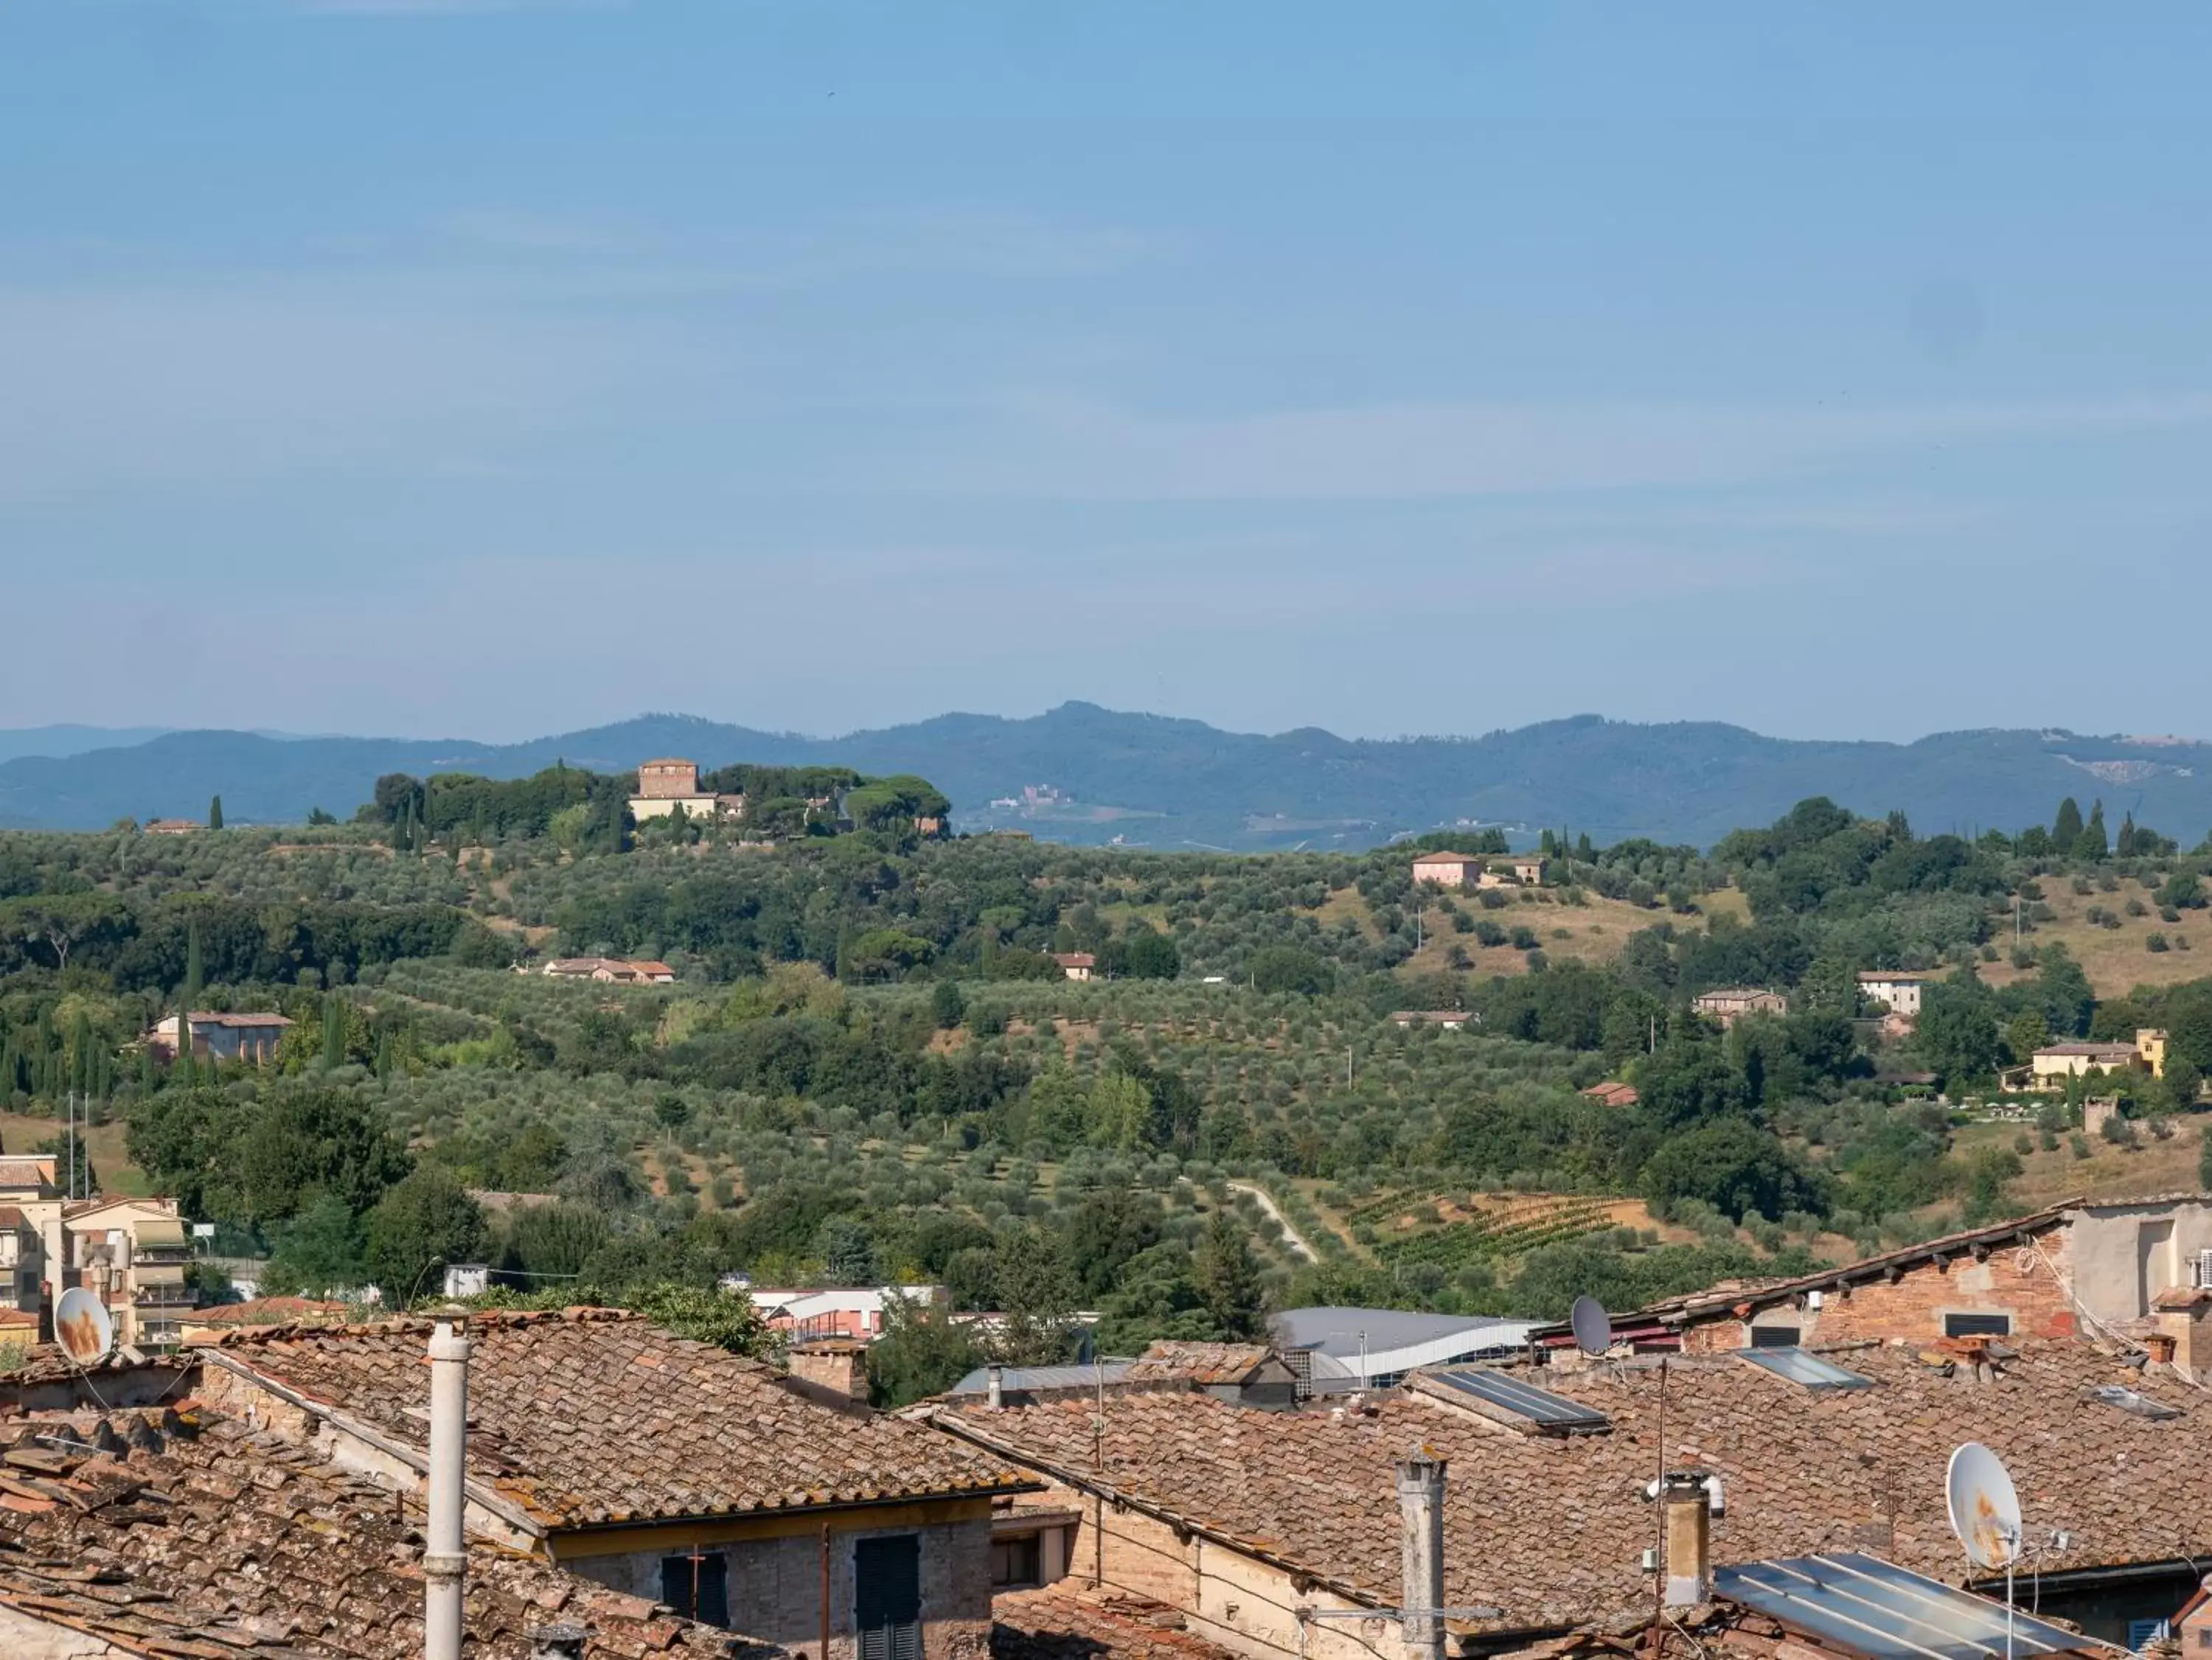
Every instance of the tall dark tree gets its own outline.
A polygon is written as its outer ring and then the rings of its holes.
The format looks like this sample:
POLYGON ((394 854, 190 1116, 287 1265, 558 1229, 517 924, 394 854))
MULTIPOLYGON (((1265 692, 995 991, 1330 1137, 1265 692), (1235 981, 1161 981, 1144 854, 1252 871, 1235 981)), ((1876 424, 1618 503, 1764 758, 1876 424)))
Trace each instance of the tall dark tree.
POLYGON ((1224 1209, 1213 1214, 1194 1256, 1194 1277, 1202 1303, 1224 1336, 1239 1341, 1255 1341, 1265 1332, 1267 1314, 1260 1269, 1243 1225, 1234 1214, 1224 1209))
POLYGON ((2080 858, 2100 860, 2109 856, 2110 847, 2101 799, 2094 803, 2091 814, 2075 845, 2075 856, 2080 858))
POLYGON ((2068 796, 2060 804, 2051 833, 2051 842, 2061 857, 2070 856, 2080 839, 2084 827, 2081 811, 2075 799, 2068 796))
POLYGON ((211 830, 220 830, 224 827, 223 812, 221 795, 217 794, 211 798, 207 821, 207 827, 211 830))

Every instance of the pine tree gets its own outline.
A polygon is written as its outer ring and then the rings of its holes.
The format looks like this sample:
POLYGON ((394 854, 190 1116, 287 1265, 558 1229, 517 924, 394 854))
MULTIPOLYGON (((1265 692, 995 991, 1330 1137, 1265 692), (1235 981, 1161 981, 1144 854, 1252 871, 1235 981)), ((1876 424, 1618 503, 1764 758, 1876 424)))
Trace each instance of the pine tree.
POLYGON ((2056 849, 2062 857, 2070 856, 2082 833, 2083 823, 2080 809, 2075 799, 2069 797, 2061 802, 2051 836, 2056 849))
POLYGON ((2109 847, 2101 799, 2094 803, 2089 819, 2078 837, 2073 851, 2077 857, 2100 861, 2108 856, 2109 847))
POLYGON ((206 827, 211 830, 221 830, 224 826, 223 813, 221 796, 217 794, 211 798, 206 827))

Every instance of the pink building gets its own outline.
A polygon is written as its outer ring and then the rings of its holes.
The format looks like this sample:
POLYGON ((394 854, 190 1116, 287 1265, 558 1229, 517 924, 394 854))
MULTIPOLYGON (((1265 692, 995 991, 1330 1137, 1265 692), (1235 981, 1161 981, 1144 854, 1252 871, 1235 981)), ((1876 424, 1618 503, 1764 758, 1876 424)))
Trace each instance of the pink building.
POLYGON ((1474 888, 1480 884, 1485 862, 1477 856, 1451 851, 1433 851, 1417 856, 1413 862, 1413 876, 1415 882, 1433 881, 1448 888, 1474 888))

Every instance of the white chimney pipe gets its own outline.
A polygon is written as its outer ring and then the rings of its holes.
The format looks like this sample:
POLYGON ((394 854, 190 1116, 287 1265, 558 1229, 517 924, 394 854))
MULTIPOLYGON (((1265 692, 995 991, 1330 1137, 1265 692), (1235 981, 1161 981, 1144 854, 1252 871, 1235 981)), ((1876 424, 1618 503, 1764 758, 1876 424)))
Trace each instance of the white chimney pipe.
POLYGON ((428 1526, 423 1565, 426 1585, 425 1660, 462 1660, 465 1559, 464 1532, 468 1363, 471 1353, 464 1311, 450 1309, 439 1313, 427 1348, 431 1367, 431 1405, 428 1487, 428 1526))
POLYGON ((1663 1518, 1663 1602, 1669 1609, 1694 1607, 1709 1600, 1711 1578, 1711 1518, 1719 1512, 1719 1491, 1717 1481, 1705 1470, 1668 1472, 1660 1496, 1663 1518))
POLYGON ((988 1368, 988 1408, 994 1412, 1003 1409, 1003 1366, 994 1362, 988 1368))
POLYGON ((1396 1483, 1401 1506, 1402 1565, 1401 1637, 1408 1660, 1443 1660, 1444 1633, 1442 1610, 1444 1605, 1443 1521, 1448 1465, 1422 1451, 1396 1463, 1396 1483))

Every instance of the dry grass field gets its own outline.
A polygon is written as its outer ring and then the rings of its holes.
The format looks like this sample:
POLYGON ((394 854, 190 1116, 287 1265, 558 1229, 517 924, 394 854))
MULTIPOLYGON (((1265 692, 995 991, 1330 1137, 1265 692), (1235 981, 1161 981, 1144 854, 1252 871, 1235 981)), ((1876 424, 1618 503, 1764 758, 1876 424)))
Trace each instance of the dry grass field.
MULTIPOLYGON (((2182 912, 2179 924, 2161 922, 2149 891, 2132 881, 2120 880, 2117 892, 2076 894, 2068 877, 2043 878, 2045 901, 2057 915, 2055 920, 2038 924, 2021 942, 2031 948, 2061 942, 2082 966, 2100 999, 2123 996, 2138 985, 2163 986, 2212 975, 2212 912, 2182 912), (2118 925, 2109 928, 2087 918, 2092 907, 2113 914, 2118 925), (2171 948, 2162 954, 2148 950, 2147 942, 2153 934, 2164 934, 2171 948), (2140 918, 2125 914, 2129 900, 2139 901, 2147 914, 2140 918)), ((2011 933, 2008 924, 1996 936, 2002 960, 1982 966, 1983 979, 2000 986, 2023 977, 2010 963, 2011 933)))
MULTIPOLYGON (((1507 930, 1528 927, 1548 960, 1602 964, 1617 960, 1629 935, 1669 920, 1686 929, 1704 928, 1717 915, 1748 919, 1743 896, 1733 888, 1699 897, 1698 912, 1677 917, 1663 907, 1649 909, 1589 894, 1586 906, 1565 905, 1556 889, 1504 889, 1510 902, 1501 909, 1482 909, 1472 894, 1452 899, 1468 916, 1491 920, 1507 930)), ((1527 972, 1524 950, 1506 945, 1484 948, 1472 933, 1455 932, 1449 915, 1432 905, 1425 911, 1424 945, 1399 971, 1405 975, 1449 972, 1452 947, 1462 947, 1470 960, 1467 972, 1484 975, 1513 975, 1527 972)), ((1349 917, 1370 939, 1380 936, 1366 900, 1354 888, 1334 891, 1314 914, 1325 929, 1349 917)))

